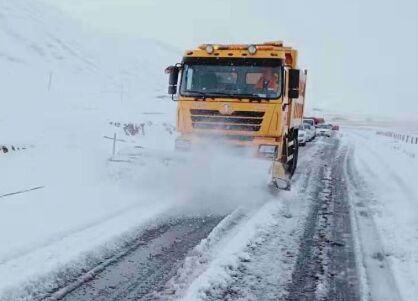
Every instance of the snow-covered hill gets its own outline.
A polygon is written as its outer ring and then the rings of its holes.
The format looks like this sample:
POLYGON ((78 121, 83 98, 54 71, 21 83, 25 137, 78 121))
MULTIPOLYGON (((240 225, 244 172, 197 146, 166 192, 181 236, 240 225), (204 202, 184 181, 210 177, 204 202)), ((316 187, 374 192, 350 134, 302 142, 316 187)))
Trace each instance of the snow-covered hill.
MULTIPOLYGON (((50 127, 50 122, 63 122, 78 119, 67 114, 87 110, 115 113, 120 112, 130 112, 134 117, 136 111, 152 109, 158 103, 152 99, 165 92, 165 77, 163 73, 164 67, 173 62, 178 54, 171 49, 153 41, 137 39, 116 39, 94 35, 90 33, 64 14, 35 0, 0 0, 0 102, 1 106, 0 115, 0 143, 6 143, 5 139, 26 142, 25 138, 36 138, 45 126, 50 127), (60 113, 65 113, 65 118, 59 117, 60 113), (54 120, 44 120, 53 116, 54 120)), ((160 101, 161 108, 168 106, 167 102, 160 101)))
POLYGON ((0 153, 0 295, 8 287, 51 271, 57 266, 72 259, 164 210, 169 206, 163 202, 158 205, 143 193, 139 194, 134 184, 129 190, 108 165, 113 143, 103 136, 112 136, 117 129, 109 123, 118 122, 147 123, 146 134, 141 139, 146 141, 153 130, 159 139, 168 141, 174 136, 168 123, 159 123, 157 117, 165 120, 170 118, 174 106, 170 100, 160 97, 166 93, 166 76, 163 71, 166 66, 174 62, 180 54, 159 42, 141 39, 129 39, 98 36, 81 27, 63 13, 34 0, 0 0, 0 145, 31 145, 30 149, 19 152, 0 153), (157 111, 158 115, 143 114, 157 111), (149 117, 154 116, 151 124, 149 117))

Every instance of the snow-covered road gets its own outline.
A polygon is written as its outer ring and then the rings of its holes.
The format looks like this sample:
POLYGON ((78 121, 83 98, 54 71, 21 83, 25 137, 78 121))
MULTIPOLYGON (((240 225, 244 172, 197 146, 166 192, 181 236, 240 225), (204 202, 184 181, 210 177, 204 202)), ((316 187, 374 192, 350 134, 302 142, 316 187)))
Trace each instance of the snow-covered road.
MULTIPOLYGON (((241 161, 226 162, 215 156, 213 160, 190 162, 188 169, 166 161, 150 163, 150 158, 111 163, 111 179, 114 185, 127 190, 123 192, 124 200, 117 205, 110 203, 111 211, 91 212, 83 218, 69 219, 71 227, 62 232, 31 229, 32 235, 53 234, 33 243, 28 237, 21 241, 23 248, 17 248, 19 241, 1 249, 0 273, 4 290, 0 300, 297 300, 413 300, 416 293, 418 252, 417 219, 417 189, 408 181, 416 175, 416 157, 409 155, 416 150, 409 148, 405 153, 403 146, 367 130, 345 130, 331 138, 319 138, 301 149, 300 165, 294 179, 292 191, 273 196, 260 189, 262 182, 247 184, 266 170, 252 168, 253 175, 247 178, 237 166, 241 161), (155 191, 154 176, 166 183, 161 191, 155 191), (220 176, 218 163, 230 172, 220 176), (142 198, 131 197, 138 188, 141 192, 142 198), (189 171, 198 167, 205 171, 201 174, 189 171), (185 179, 174 179, 179 170, 185 179), (178 193, 171 201, 166 196, 178 193), (209 190, 208 179, 212 182, 209 190)), ((52 198, 46 186, 41 189, 30 190, 0 198, 3 216, 3 232, 12 227, 11 211, 27 205, 28 200, 44 203, 49 212, 52 205, 45 201, 52 198)), ((94 206, 95 192, 105 186, 91 188, 89 207, 94 206)), ((25 158, 21 153, 7 160, 12 165, 13 160, 25 158)), ((35 212, 25 222, 30 222, 42 212, 35 212)), ((115 190, 105 189, 112 194, 115 190)))
MULTIPOLYGON (((116 206, 109 195, 105 200, 112 210, 92 212, 84 217, 66 219, 65 213, 60 217, 65 223, 54 223, 62 227, 68 224, 66 231, 31 229, 31 235, 52 234, 34 242, 22 234, 22 242, 11 240, 8 248, 2 247, 0 266, 3 290, 0 300, 298 300, 413 300, 416 293, 418 252, 417 219, 417 189, 408 181, 416 175, 417 161, 410 146, 406 153, 402 145, 365 130, 345 130, 331 138, 322 137, 302 148, 299 167, 290 192, 280 192, 276 197, 260 189, 262 181, 247 185, 266 171, 263 164, 248 179, 237 166, 243 162, 209 160, 192 162, 188 168, 157 160, 150 170, 141 157, 122 163, 115 162, 110 165, 110 184, 123 189, 124 200, 116 206), (156 175, 165 184, 159 192, 151 184, 156 175), (218 175, 219 165, 224 166, 228 174, 218 175), (184 179, 174 179, 179 167, 184 179), (188 173, 197 167, 205 173, 188 173), (132 198, 139 190, 142 197, 132 198)), ((50 213, 52 204, 46 202, 57 188, 48 183, 44 188, 8 195, 0 200, 4 226, 1 231, 15 227, 11 216, 19 216, 9 210, 22 210, 29 200, 43 203, 50 213)), ((101 185, 90 189, 91 201, 85 205, 94 208, 95 190, 104 189, 112 196, 116 191, 101 185)), ((36 222, 42 212, 32 211, 26 222, 36 222)), ((15 159, 21 160, 27 155, 17 154, 6 162, 12 164, 15 159)), ((42 177, 32 185, 43 184, 42 177)), ((23 179, 34 178, 27 173, 23 179)))
POLYGON ((220 213, 202 214, 201 210, 193 211, 183 203, 183 209, 177 208, 176 213, 162 215, 154 223, 132 232, 115 248, 110 248, 101 256, 91 256, 89 260, 62 268, 59 273, 54 273, 54 280, 49 279, 48 285, 41 285, 36 281, 22 293, 7 293, 4 298, 23 298, 28 292, 31 300, 166 300, 178 299, 191 300, 312 300, 327 297, 331 298, 343 296, 347 300, 358 300, 361 286, 358 280, 347 199, 347 189, 344 189, 343 168, 348 148, 341 146, 340 139, 336 138, 321 138, 302 149, 299 169, 294 179, 292 192, 281 192, 276 196, 247 192, 248 197, 257 195, 260 199, 255 202, 248 202, 239 195, 230 195, 231 206, 223 208, 229 213, 224 219, 220 213), (241 197, 241 204, 234 202, 234 197, 241 197))
POLYGON ((363 276, 368 286, 368 292, 372 300, 416 300, 418 292, 418 187, 415 182, 418 177, 418 145, 406 144, 387 137, 377 136, 375 130, 352 130, 347 132, 344 140, 350 151, 346 161, 346 170, 348 174, 348 185, 353 214, 357 226, 359 255, 363 268, 363 276))

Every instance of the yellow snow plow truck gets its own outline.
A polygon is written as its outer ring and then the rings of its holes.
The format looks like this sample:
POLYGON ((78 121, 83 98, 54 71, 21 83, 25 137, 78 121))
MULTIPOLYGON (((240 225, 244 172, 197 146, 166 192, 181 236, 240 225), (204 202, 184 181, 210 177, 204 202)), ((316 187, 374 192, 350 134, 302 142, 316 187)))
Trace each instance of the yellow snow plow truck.
POLYGON ((297 66, 297 50, 284 46, 281 41, 258 44, 204 44, 195 49, 186 51, 181 63, 168 67, 165 72, 169 74, 169 84, 168 93, 178 102, 177 113, 177 129, 180 134, 176 141, 176 149, 186 150, 197 148, 204 140, 216 138, 215 142, 250 148, 257 157, 271 160, 271 188, 290 190, 290 180, 297 166, 298 156, 298 128, 303 123, 304 103, 307 70, 301 71, 297 66))

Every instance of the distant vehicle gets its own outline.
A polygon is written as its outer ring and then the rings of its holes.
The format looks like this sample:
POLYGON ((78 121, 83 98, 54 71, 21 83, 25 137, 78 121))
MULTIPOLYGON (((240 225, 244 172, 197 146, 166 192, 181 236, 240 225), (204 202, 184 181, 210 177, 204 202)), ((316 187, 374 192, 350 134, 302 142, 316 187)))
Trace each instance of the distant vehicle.
POLYGON ((309 142, 316 138, 316 131, 315 127, 310 125, 306 123, 304 124, 303 125, 303 129, 306 133, 306 142, 309 142))
POLYGON ((298 144, 301 146, 305 146, 308 139, 307 132, 305 129, 305 128, 302 124, 299 128, 298 133, 298 144))
POLYGON ((305 143, 308 142, 312 141, 316 136, 316 128, 313 126, 311 126, 309 125, 305 123, 299 126, 299 131, 303 131, 304 133, 304 139, 305 143))
POLYGON ((316 136, 316 129, 315 127, 316 123, 314 119, 312 118, 304 118, 303 121, 304 126, 306 126, 305 131, 306 131, 308 136, 308 140, 306 141, 312 141, 316 136))
POLYGON ((308 136, 309 140, 307 141, 311 141, 315 139, 317 134, 316 133, 316 127, 311 125, 307 125, 307 127, 306 131, 308 132, 308 136))
POLYGON ((305 116, 304 119, 313 119, 314 121, 314 125, 316 125, 320 124, 325 123, 325 119, 320 117, 309 117, 305 116))
POLYGON ((339 125, 332 125, 332 130, 337 131, 339 131, 339 125))
POLYGON ((325 119, 323 118, 317 117, 313 117, 316 121, 317 124, 321 124, 325 123, 325 119))
POLYGON ((313 126, 315 126, 317 124, 315 120, 316 119, 310 118, 305 118, 307 117, 303 118, 303 123, 306 124, 313 126))
POLYGON ((321 136, 325 136, 330 137, 332 136, 332 125, 326 124, 319 124, 321 125, 317 125, 316 131, 317 129, 317 135, 321 136))

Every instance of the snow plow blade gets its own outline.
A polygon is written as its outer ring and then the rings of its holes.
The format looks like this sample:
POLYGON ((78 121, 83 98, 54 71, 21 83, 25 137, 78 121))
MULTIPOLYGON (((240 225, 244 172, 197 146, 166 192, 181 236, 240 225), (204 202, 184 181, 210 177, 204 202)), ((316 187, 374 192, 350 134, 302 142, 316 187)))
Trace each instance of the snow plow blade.
POLYGON ((277 178, 273 178, 269 185, 269 188, 274 191, 281 190, 290 191, 291 187, 290 181, 286 179, 277 178))
POLYGON ((291 189, 290 178, 287 173, 285 169, 283 164, 278 160, 274 160, 271 167, 270 173, 271 175, 271 179, 269 185, 270 190, 284 190, 288 191, 291 189))

